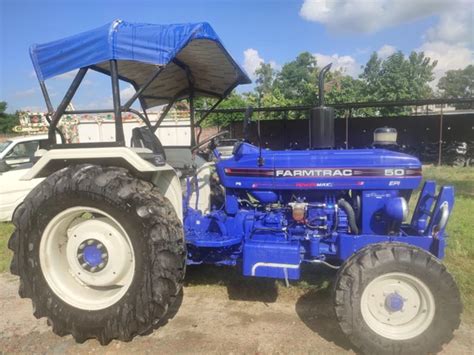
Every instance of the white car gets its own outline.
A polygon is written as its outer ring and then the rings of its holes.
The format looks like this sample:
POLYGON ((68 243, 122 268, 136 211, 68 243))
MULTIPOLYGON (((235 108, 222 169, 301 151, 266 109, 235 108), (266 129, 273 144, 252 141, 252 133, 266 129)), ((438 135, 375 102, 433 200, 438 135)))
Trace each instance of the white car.
POLYGON ((20 180, 32 166, 34 163, 34 157, 37 150, 43 148, 47 143, 47 135, 32 135, 12 138, 0 143, 0 222, 11 221, 14 211, 22 202, 28 193, 38 184, 44 179, 38 178, 28 181, 20 180))

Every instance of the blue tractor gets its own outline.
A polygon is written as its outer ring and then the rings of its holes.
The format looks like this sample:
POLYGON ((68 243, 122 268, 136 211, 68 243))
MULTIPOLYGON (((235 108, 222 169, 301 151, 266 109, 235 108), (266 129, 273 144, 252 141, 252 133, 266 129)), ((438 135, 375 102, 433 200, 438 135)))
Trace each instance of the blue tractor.
MULTIPOLYGON (((298 281, 303 263, 317 264, 338 270, 334 285, 334 309, 341 328, 357 348, 366 353, 436 353, 460 324, 461 300, 456 283, 441 262, 446 246, 446 227, 454 202, 453 186, 437 187, 434 181, 425 181, 410 221, 407 202, 422 182, 422 166, 417 158, 385 149, 334 150, 334 110, 324 105, 322 84, 329 66, 320 71, 320 104, 311 111, 309 122, 310 150, 271 151, 242 138, 229 151, 220 141, 223 131, 201 142, 194 135, 201 122, 237 85, 250 82, 208 23, 169 25, 135 24, 117 20, 102 27, 64 39, 31 47, 31 57, 48 110, 50 144, 24 179, 46 178, 33 190, 14 214, 15 230, 8 244, 14 255, 10 271, 20 277, 20 296, 33 299, 35 317, 47 317, 56 335, 71 334, 79 342, 96 337, 103 345, 114 339, 128 341, 164 322, 181 291, 187 264, 232 265, 240 268, 245 276, 298 281), (64 114, 113 113, 115 118, 115 142, 67 144, 58 124, 64 114), (72 111, 67 107, 88 70, 110 76, 114 108, 72 111), (163 147, 155 132, 174 103, 185 98, 190 100, 190 147, 163 147), (52 107, 45 80, 72 70, 78 71, 59 106, 52 107), (122 113, 130 112, 143 119, 143 126, 135 128, 129 136, 124 135, 122 113), (215 105, 196 120, 193 101, 199 96, 216 99, 215 105), (120 80, 132 84, 136 93, 124 103, 120 100, 120 80), (161 116, 155 121, 150 120, 147 109, 164 104, 161 116), (140 104, 140 111, 131 105, 140 104)), ((249 107, 243 122, 248 132, 253 112, 249 107)))

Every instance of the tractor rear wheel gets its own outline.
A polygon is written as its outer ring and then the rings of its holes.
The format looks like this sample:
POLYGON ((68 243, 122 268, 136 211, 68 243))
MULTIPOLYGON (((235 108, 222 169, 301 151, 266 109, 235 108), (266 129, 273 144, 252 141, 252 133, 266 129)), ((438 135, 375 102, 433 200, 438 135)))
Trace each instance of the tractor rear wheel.
POLYGON ((46 317, 54 332, 60 335, 72 334, 76 341, 81 342, 89 338, 96 338, 104 345, 114 339, 129 341, 136 335, 145 333, 166 319, 167 312, 181 290, 185 269, 185 248, 181 224, 171 204, 152 184, 136 178, 123 168, 80 165, 66 168, 51 175, 30 193, 14 217, 15 230, 8 244, 14 253, 11 268, 12 273, 20 276, 20 297, 32 298, 34 314, 37 318, 46 317))
POLYGON ((453 331, 459 327, 462 308, 459 291, 453 278, 437 258, 420 248, 400 243, 379 243, 363 248, 348 259, 338 272, 334 291, 335 313, 341 328, 355 346, 365 353, 373 354, 388 353, 418 354, 435 353, 441 350, 441 346, 452 338, 453 331))

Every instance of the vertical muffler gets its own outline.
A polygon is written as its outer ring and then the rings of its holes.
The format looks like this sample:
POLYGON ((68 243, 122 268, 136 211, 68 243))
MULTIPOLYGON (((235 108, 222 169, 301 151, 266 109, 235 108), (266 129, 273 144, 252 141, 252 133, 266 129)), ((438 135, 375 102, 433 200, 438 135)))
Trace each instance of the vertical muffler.
POLYGON ((335 147, 334 125, 335 113, 333 107, 325 107, 324 96, 324 82, 326 73, 328 72, 332 65, 332 63, 322 68, 319 74, 319 106, 312 108, 310 114, 310 149, 326 149, 335 147))

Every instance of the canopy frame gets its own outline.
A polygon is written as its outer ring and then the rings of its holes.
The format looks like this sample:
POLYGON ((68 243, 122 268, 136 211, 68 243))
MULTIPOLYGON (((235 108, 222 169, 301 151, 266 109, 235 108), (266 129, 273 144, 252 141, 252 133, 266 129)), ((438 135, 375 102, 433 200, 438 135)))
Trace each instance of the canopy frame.
MULTIPOLYGON (((134 82, 119 75, 118 70, 117 60, 110 60, 109 62, 113 101, 113 108, 67 110, 68 106, 71 102, 89 69, 109 76, 109 73, 96 65, 80 68, 76 74, 61 102, 55 110, 52 104, 46 84, 44 80, 39 80, 40 87, 48 110, 47 119, 50 125, 48 131, 48 138, 51 147, 57 147, 56 132, 61 136, 62 145, 66 144, 64 136, 58 128, 58 125, 63 115, 68 114, 93 114, 114 113, 115 123, 115 142, 110 142, 110 146, 125 146, 122 113, 131 113, 139 117, 152 132, 156 132, 173 105, 185 94, 188 96, 190 108, 191 146, 196 145, 195 127, 199 127, 202 122, 222 101, 228 94, 232 90, 238 85, 237 81, 224 96, 209 91, 197 90, 217 99, 216 103, 208 110, 202 114, 200 119, 195 123, 195 96, 196 92, 191 72, 188 67, 183 63, 178 64, 186 73, 189 87, 180 92, 173 97, 168 98, 168 103, 162 111, 156 123, 152 125, 149 119, 146 107, 143 100, 143 93, 159 76, 164 71, 164 66, 160 66, 150 77, 145 84, 140 87, 134 82), (136 92, 125 104, 121 105, 120 98, 119 79, 129 83, 135 88, 136 92), (138 100, 143 111, 142 113, 130 107, 138 100)), ((96 145, 96 143, 79 143, 82 145, 96 145)), ((101 143, 100 146, 107 146, 107 144, 101 143)))

